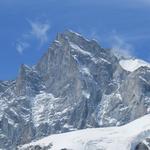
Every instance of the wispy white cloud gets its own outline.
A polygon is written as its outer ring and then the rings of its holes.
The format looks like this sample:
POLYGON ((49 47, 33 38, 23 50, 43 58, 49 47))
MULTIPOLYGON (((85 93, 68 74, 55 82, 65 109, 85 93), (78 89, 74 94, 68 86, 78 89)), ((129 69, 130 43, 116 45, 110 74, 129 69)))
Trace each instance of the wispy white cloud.
POLYGON ((23 42, 24 41, 19 41, 16 45, 16 49, 19 54, 23 54, 24 50, 28 48, 30 46, 29 43, 23 42))
POLYGON ((96 29, 92 29, 92 30, 89 36, 93 39, 98 41, 102 40, 101 39, 100 35, 99 35, 97 30, 96 29))
MULTIPOLYGON (((150 0, 137 0, 138 1, 141 3, 146 4, 150 4, 150 0)), ((136 0, 135 0, 135 1, 136 1, 136 0)))
MULTIPOLYGON (((124 36, 119 34, 118 32, 114 30, 110 33, 106 33, 105 35, 103 34, 100 35, 98 30, 94 29, 92 29, 91 32, 88 33, 88 36, 93 39, 93 38, 97 40, 100 43, 106 43, 103 45, 108 46, 114 51, 114 53, 119 57, 123 56, 126 57, 135 57, 135 53, 134 46, 130 43, 129 42, 131 37, 127 37, 124 36)), ((134 38, 143 38, 141 37, 132 37, 132 38, 136 39, 134 38)))
POLYGON ((112 36, 110 36, 109 40, 110 38, 110 43, 113 51, 114 51, 117 56, 132 57, 136 56, 135 55, 134 49, 133 45, 127 42, 123 37, 119 35, 115 32, 115 34, 114 32, 112 36))
POLYGON ((29 23, 31 27, 31 32, 30 32, 32 36, 36 38, 36 39, 40 41, 41 44, 45 44, 43 43, 47 42, 48 38, 48 34, 50 27, 51 26, 47 23, 37 22, 29 21, 29 23))
POLYGON ((40 48, 44 43, 46 43, 48 40, 48 35, 50 28, 50 24, 47 22, 43 22, 35 21, 27 20, 27 23, 28 21, 30 27, 29 30, 22 34, 18 41, 16 43, 16 49, 19 54, 23 54, 23 52, 29 48, 31 44, 32 40, 37 40, 40 48))

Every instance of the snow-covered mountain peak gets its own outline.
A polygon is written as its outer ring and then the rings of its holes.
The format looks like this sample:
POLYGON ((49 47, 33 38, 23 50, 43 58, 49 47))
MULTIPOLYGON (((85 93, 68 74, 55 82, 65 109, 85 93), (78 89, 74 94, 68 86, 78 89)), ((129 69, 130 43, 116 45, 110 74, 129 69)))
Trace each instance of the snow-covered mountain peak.
POLYGON ((149 67, 150 69, 150 63, 147 62, 143 60, 139 59, 121 59, 123 60, 119 60, 121 61, 119 62, 122 68, 127 71, 132 72, 136 70, 141 67, 149 67))
POLYGON ((100 48, 100 46, 97 41, 92 39, 90 40, 82 36, 82 35, 71 30, 67 30, 61 33, 58 33, 56 38, 55 43, 56 41, 58 45, 59 42, 59 44, 61 43, 65 44, 63 43, 72 43, 79 46, 81 48, 86 47, 87 52, 90 48, 92 52, 92 49, 98 48, 96 49, 100 48))
MULTIPOLYGON (((19 74, 16 80, 12 83, 8 84, 4 84, 4 82, 0 82, 0 103, 1 107, 0 128, 0 149, 5 149, 9 150, 16 149, 16 145, 24 144, 33 140, 53 134, 72 131, 72 130, 83 129, 90 127, 101 127, 122 125, 134 120, 150 112, 150 72, 147 68, 144 72, 141 68, 136 72, 130 73, 120 65, 123 60, 119 62, 120 59, 115 56, 113 52, 109 49, 102 48, 96 41, 88 40, 79 34, 68 31, 63 33, 59 33, 55 41, 51 45, 48 50, 38 63, 31 67, 24 65, 21 66, 19 74)), ((125 63, 122 64, 126 67, 125 63)))
POLYGON ((64 32, 58 33, 56 39, 58 40, 62 38, 70 39, 77 38, 85 38, 80 34, 71 30, 65 30, 64 32))
POLYGON ((84 37, 79 33, 72 31, 74 30, 69 29, 67 30, 62 34, 75 36, 82 37, 84 37))

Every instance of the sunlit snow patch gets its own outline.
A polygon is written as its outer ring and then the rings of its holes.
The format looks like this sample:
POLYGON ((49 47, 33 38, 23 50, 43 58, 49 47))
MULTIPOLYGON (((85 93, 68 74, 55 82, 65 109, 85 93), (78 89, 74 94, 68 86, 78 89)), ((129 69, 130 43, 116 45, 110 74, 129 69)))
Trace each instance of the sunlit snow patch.
POLYGON ((59 150, 63 149, 72 150, 94 150, 98 149, 107 150, 130 150, 134 149, 137 144, 141 141, 142 141, 149 136, 150 136, 150 115, 146 115, 146 116, 140 118, 126 125, 119 127, 99 128, 88 129, 76 131, 73 132, 60 134, 54 135, 49 136, 38 141, 27 144, 19 148, 21 150, 26 150, 31 146, 37 146, 43 147, 47 146, 51 144, 51 150, 59 150))
POLYGON ((150 67, 150 63, 147 62, 139 59, 126 59, 124 60, 120 60, 120 62, 119 62, 121 66, 124 70, 126 70, 130 72, 132 72, 143 66, 144 67, 150 67))

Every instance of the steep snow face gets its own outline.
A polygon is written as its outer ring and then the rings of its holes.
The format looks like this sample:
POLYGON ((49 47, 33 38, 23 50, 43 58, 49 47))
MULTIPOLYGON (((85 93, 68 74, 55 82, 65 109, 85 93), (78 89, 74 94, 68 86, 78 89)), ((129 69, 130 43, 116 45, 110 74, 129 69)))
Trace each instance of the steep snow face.
POLYGON ((87 129, 68 133, 53 135, 31 143, 19 147, 19 150, 27 150, 36 146, 38 146, 42 148, 50 146, 51 148, 49 149, 54 150, 66 149, 71 150, 94 150, 98 149, 107 150, 134 150, 137 144, 146 138, 150 136, 150 115, 145 115, 145 116, 134 121, 126 125, 120 127, 102 128, 87 129))
POLYGON ((144 61, 139 59, 127 59, 123 60, 119 60, 121 61, 119 62, 121 66, 124 70, 126 70, 130 72, 132 72, 136 70, 141 67, 149 67, 150 69, 150 63, 144 61))

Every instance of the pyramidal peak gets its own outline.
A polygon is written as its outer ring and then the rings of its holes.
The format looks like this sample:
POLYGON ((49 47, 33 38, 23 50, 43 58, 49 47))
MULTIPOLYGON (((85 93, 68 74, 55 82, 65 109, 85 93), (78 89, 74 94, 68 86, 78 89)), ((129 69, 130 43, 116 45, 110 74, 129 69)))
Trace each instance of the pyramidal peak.
POLYGON ((148 70, 143 73, 142 69, 137 72, 135 69, 142 66, 150 66, 146 63, 138 60, 125 60, 117 58, 112 50, 103 48, 95 41, 88 40, 81 35, 69 30, 62 33, 57 34, 56 40, 51 45, 45 55, 41 58, 39 62, 32 67, 28 67, 27 65, 21 65, 19 74, 17 79, 11 85, 0 82, 0 149, 5 149, 9 150, 16 149, 18 145, 25 144, 37 139, 48 136, 52 134, 68 132, 81 129, 102 127, 115 126, 120 126, 128 123, 149 113, 150 113, 150 90, 150 72, 146 67, 143 69, 148 70))
POLYGON ((82 44, 87 44, 88 43, 99 46, 98 42, 94 39, 89 40, 89 39, 86 38, 79 33, 75 32, 71 30, 65 30, 64 32, 60 33, 58 33, 55 41, 59 41, 59 42, 63 40, 64 39, 68 40, 68 42, 70 42, 74 43, 78 45, 80 45, 82 41, 82 44))

